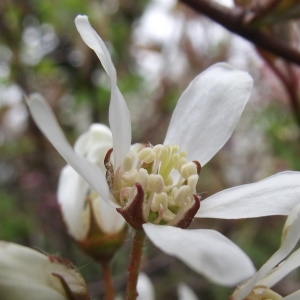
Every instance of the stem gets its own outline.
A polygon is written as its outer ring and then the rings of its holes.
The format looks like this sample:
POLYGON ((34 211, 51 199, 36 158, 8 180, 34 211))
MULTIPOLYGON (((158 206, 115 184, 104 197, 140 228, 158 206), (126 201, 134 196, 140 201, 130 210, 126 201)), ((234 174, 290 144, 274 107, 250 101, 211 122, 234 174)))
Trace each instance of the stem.
POLYGON ((284 88, 287 94, 294 117, 299 128, 300 130, 300 110, 297 88, 297 83, 295 79, 295 76, 292 69, 291 69, 289 65, 286 64, 288 74, 289 78, 286 77, 283 72, 281 72, 279 68, 278 69, 272 60, 268 58, 268 56, 261 52, 259 52, 260 55, 265 61, 274 73, 279 79, 283 85, 284 88))
POLYGON ((138 278, 141 262, 143 251, 143 247, 145 239, 145 234, 143 230, 142 229, 140 230, 136 230, 133 241, 132 250, 131 260, 128 269, 127 287, 126 294, 126 300, 134 300, 136 299, 138 295, 137 288, 137 284, 138 278))
POLYGON ((103 274, 103 278, 105 289, 105 295, 104 300, 114 300, 115 296, 115 292, 113 286, 111 272, 110 268, 110 264, 108 262, 104 262, 102 263, 101 263, 103 274))

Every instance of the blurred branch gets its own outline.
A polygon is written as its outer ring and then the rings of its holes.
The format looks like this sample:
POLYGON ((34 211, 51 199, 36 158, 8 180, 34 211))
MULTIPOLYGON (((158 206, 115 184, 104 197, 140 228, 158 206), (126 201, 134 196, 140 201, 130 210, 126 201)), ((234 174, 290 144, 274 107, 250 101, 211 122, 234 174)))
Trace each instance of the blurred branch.
POLYGON ((278 67, 276 66, 275 61, 271 59, 268 55, 265 55, 265 53, 261 51, 259 51, 260 56, 262 57, 270 68, 278 78, 281 82, 287 94, 289 100, 290 106, 294 115, 294 119, 295 119, 298 126, 300 129, 300 106, 298 100, 298 80, 293 71, 292 65, 288 64, 285 65, 286 69, 287 70, 282 70, 278 67))
POLYGON ((237 7, 229 8, 221 5, 211 0, 179 0, 196 11, 205 15, 226 28, 230 31, 248 40, 258 47, 259 47, 290 62, 300 65, 300 53, 295 49, 283 42, 278 38, 272 35, 265 33, 261 30, 250 27, 245 20, 248 10, 241 7, 237 7))

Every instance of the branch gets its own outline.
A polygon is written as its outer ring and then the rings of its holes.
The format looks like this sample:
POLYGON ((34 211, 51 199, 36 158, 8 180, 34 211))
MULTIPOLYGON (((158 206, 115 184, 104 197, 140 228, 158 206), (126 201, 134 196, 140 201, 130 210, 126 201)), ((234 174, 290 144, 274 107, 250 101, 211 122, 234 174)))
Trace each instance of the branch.
POLYGON ((247 12, 240 7, 228 8, 217 3, 211 0, 179 0, 194 10, 205 15, 221 25, 230 31, 246 39, 254 44, 258 47, 278 56, 290 62, 300 65, 300 53, 279 39, 256 29, 251 28, 244 23, 244 18, 247 12))

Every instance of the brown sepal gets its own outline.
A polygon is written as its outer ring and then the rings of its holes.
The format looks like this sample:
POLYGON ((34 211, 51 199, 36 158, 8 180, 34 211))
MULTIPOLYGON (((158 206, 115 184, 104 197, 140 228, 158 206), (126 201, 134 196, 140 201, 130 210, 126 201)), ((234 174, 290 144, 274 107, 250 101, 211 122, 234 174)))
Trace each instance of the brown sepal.
POLYGON ((109 186, 110 191, 111 190, 113 185, 114 177, 114 171, 113 166, 110 159, 111 155, 113 151, 113 148, 110 148, 107 152, 104 159, 104 165, 106 169, 106 180, 109 186))
POLYGON ((89 300, 90 298, 87 292, 87 290, 85 293, 81 294, 75 294, 73 293, 65 279, 61 275, 56 273, 52 273, 53 276, 57 277, 60 281, 67 296, 68 300, 89 300))
POLYGON ((192 162, 195 163, 197 168, 197 174, 199 175, 201 171, 202 166, 201 165, 199 161, 195 160, 192 162))
POLYGON ((193 206, 187 211, 185 215, 175 226, 184 229, 188 227, 192 221, 195 215, 199 209, 200 207, 200 199, 197 195, 193 194, 194 198, 195 201, 193 206))
POLYGON ((135 197, 130 204, 122 208, 117 208, 117 210, 132 227, 138 230, 142 230, 142 225, 147 222, 144 220, 143 211, 144 191, 140 183, 135 183, 135 185, 137 189, 137 193, 135 197))

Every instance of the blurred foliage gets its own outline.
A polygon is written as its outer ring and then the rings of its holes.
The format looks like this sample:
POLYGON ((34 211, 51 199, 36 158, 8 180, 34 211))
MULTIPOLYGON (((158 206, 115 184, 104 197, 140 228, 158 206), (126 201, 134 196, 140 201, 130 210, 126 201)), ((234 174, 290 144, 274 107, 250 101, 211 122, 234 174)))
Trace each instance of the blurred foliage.
MULTIPOLYGON (((79 250, 65 232, 56 199, 56 186, 60 170, 64 162, 35 126, 27 113, 21 96, 35 92, 41 92, 49 102, 71 143, 93 122, 108 123, 107 114, 110 94, 108 81, 96 56, 82 42, 75 28, 74 19, 77 14, 87 14, 95 29, 107 42, 118 73, 118 84, 127 101, 132 114, 134 141, 149 141, 154 144, 162 141, 173 109, 180 94, 194 76, 216 61, 233 61, 243 46, 241 40, 233 42, 231 37, 202 16, 197 15, 182 5, 178 5, 168 10, 169 15, 182 24, 181 32, 170 40, 149 38, 145 43, 145 36, 136 34, 143 17, 156 2, 124 0, 89 0, 37 1, 5 0, 0 2, 0 228, 0 239, 17 242, 70 258, 79 268, 89 283, 91 294, 97 299, 104 288, 99 283, 100 272, 95 264, 79 250), (152 68, 142 68, 148 59, 152 68), (203 35, 205 40, 195 38, 203 35)), ((248 49, 235 67, 246 68, 255 77, 255 92, 235 135, 203 171, 200 177, 200 189, 205 197, 224 188, 257 180, 284 169, 300 170, 299 150, 299 130, 296 126, 285 102, 284 95, 279 99, 276 93, 272 94, 273 86, 278 84, 272 75, 260 71, 265 68, 257 56, 251 56, 248 49), (254 170, 249 167, 256 158, 260 165, 254 170), (247 136, 255 136, 252 141, 247 136)), ((201 299, 226 299, 233 289, 216 287, 174 259, 167 256, 148 244, 143 269, 151 278, 155 284, 157 299, 176 298, 176 285, 182 281, 191 286, 201 299)), ((218 230, 239 244, 250 256, 258 268, 278 247, 283 222, 281 218, 272 217, 249 221, 243 220, 237 222, 212 220, 196 220, 193 227, 208 227, 218 230)), ((130 249, 129 240, 115 258, 113 266, 116 288, 120 293, 124 290, 126 271, 130 249)))

